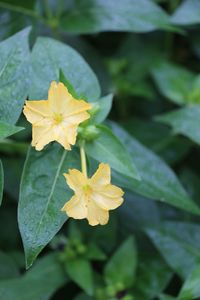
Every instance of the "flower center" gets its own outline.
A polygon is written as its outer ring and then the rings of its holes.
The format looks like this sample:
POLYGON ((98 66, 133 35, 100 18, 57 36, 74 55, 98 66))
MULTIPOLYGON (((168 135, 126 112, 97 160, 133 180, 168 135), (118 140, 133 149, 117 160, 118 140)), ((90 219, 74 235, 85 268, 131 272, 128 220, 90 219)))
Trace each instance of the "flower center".
POLYGON ((86 197, 87 197, 91 194, 92 190, 90 186, 89 185, 85 185, 84 187, 83 185, 83 190, 86 197))
POLYGON ((61 123, 62 123, 63 119, 64 119, 62 114, 58 113, 55 113, 53 119, 55 125, 57 125, 61 123))

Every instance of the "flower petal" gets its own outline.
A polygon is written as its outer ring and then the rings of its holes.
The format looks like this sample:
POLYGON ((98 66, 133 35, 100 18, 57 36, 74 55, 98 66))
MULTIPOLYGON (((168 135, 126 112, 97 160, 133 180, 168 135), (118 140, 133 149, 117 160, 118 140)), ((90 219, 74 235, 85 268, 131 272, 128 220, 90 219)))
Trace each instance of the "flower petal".
POLYGON ((74 169, 69 169, 69 174, 65 173, 63 174, 66 179, 67 183, 70 187, 73 190, 77 193, 82 193, 82 187, 88 184, 88 179, 84 176, 85 175, 78 170, 74 169))
POLYGON ((56 141, 58 141, 65 149, 69 150, 71 149, 70 144, 73 145, 76 143, 77 131, 77 125, 72 125, 70 126, 60 126, 60 130, 57 132, 56 133, 56 128, 55 126, 54 130, 56 137, 56 141))
POLYGON ((52 112, 57 113, 64 113, 64 111, 68 110, 68 105, 69 101, 73 98, 66 88, 63 83, 60 82, 58 83, 54 81, 52 81, 48 92, 48 99, 49 105, 51 108, 52 112))
POLYGON ((32 132, 32 146, 33 146, 39 151, 43 149, 45 145, 46 145, 51 142, 55 140, 55 138, 53 134, 52 127, 34 126, 33 125, 32 132))
POLYGON ((48 101, 44 100, 40 100, 42 101, 26 101, 23 112, 29 122, 35 125, 35 124, 40 125, 44 125, 48 122, 49 124, 49 118, 51 114, 50 109, 49 111, 48 101), (41 124, 36 124, 39 123, 41 124))
POLYGON ((109 184, 111 179, 111 175, 110 166, 108 164, 100 163, 98 168, 94 175, 91 177, 90 181, 91 185, 96 185, 94 186, 101 185, 107 185, 109 184))
MULTIPOLYGON (((80 112, 73 114, 72 114, 69 116, 65 116, 65 121, 63 121, 67 123, 65 124, 69 124, 67 125, 72 124, 72 125, 74 124, 78 125, 82 122, 90 118, 90 114, 84 111, 85 112, 80 112)), ((77 101, 80 102, 82 101, 77 101)))
POLYGON ((108 211, 103 209, 96 205, 96 203, 92 200, 91 200, 88 205, 88 211, 87 218, 90 225, 92 226, 99 225, 97 224, 103 225, 107 224, 109 219, 109 215, 108 211))
POLYGON ((83 200, 84 199, 78 198, 75 194, 63 207, 61 210, 66 212, 66 214, 70 217, 74 218, 75 219, 83 219, 87 217, 87 209, 83 200))
POLYGON ((58 83, 54 81, 51 84, 48 95, 48 100, 52 111, 56 113, 60 113, 64 115, 65 117, 73 115, 79 113, 83 112, 91 108, 91 104, 88 103, 82 100, 77 100, 69 93, 67 88, 64 84, 60 82, 58 83))
POLYGON ((93 193, 93 196, 92 196, 96 204, 101 208, 105 210, 111 210, 115 209, 120 206, 123 202, 123 198, 121 197, 117 197, 115 198, 102 195, 98 193, 93 193))

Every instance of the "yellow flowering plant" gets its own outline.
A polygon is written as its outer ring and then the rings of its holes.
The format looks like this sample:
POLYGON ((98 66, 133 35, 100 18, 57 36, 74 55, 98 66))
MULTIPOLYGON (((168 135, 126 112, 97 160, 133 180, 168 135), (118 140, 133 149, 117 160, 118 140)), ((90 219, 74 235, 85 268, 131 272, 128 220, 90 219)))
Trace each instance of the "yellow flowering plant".
MULTIPOLYGON (((75 145, 78 132, 78 125, 91 117, 87 111, 92 108, 92 105, 83 100, 77 100, 69 92, 66 86, 61 82, 52 81, 48 93, 48 100, 30 100, 26 101, 23 112, 27 119, 32 125, 32 145, 37 151, 41 151, 48 143, 55 141, 61 144, 65 150, 71 150, 71 145, 75 145)), ((101 163, 95 174, 90 178, 88 178, 87 171, 87 165, 85 151, 83 146, 85 141, 81 140, 80 152, 82 171, 74 169, 69 169, 69 174, 64 174, 68 186, 74 191, 75 195, 63 206, 62 211, 66 212, 67 216, 76 219, 88 219, 89 224, 93 226, 98 224, 103 225, 107 224, 109 219, 109 210, 113 210, 121 205, 123 201, 123 191, 110 183, 111 179, 111 170, 108 164, 101 163)), ((84 130, 87 131, 87 125, 84 130)))
POLYGON ((168 299, 185 300, 200 299, 200 272, 199 263, 200 231, 199 178, 200 166, 198 162, 200 139, 199 129, 200 111, 199 99, 200 95, 200 40, 198 36, 200 0, 125 0, 121 1, 107 0, 72 0, 68 1, 38 0, 25 1, 1 0, 0 6, 0 206, 0 300, 63 300, 164 300, 168 299), (10 37, 10 32, 15 32, 24 24, 31 25, 10 37), (188 27, 188 34, 179 34, 188 27))

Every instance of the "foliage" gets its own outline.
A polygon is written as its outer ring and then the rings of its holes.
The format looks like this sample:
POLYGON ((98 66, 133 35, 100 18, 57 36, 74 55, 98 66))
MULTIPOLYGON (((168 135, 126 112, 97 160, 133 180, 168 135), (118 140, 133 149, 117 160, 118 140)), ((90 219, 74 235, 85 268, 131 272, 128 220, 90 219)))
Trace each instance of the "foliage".
POLYGON ((200 138, 199 128, 200 116, 200 0, 134 0, 116 1, 112 0, 30 1, 1 0, 0 5, 0 201, 0 300, 46 300, 50 299, 95 300, 173 300, 185 300, 200 299, 200 181, 199 177, 200 165, 198 161, 200 138), (60 81, 67 87, 72 96, 91 103, 90 119, 82 123, 78 129, 77 143, 69 152, 56 142, 50 143, 41 151, 36 151, 31 145, 31 127, 22 113, 25 100, 36 100, 47 99, 50 81, 60 81), (73 194, 62 174, 73 168, 81 170, 79 150, 84 143, 89 175, 93 174, 101 162, 109 164, 112 170, 112 183, 122 188, 125 192, 123 205, 111 213, 108 225, 91 227, 85 220, 71 220, 60 210, 73 194))

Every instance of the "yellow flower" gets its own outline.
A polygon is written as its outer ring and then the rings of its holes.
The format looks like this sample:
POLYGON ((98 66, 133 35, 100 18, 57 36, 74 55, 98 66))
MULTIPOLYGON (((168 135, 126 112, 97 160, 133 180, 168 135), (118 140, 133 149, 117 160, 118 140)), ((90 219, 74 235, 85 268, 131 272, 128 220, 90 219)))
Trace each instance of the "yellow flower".
POLYGON ((66 203, 62 209, 62 211, 65 211, 68 216, 77 219, 82 219, 87 218, 90 225, 94 226, 99 224, 103 225, 107 223, 109 219, 109 210, 113 210, 121 205, 123 201, 122 197, 124 193, 119 187, 110 184, 110 168, 108 164, 101 163, 95 174, 91 178, 87 178, 83 173, 75 169, 70 169, 68 174, 64 174, 66 179, 67 183, 70 187, 76 194, 66 203))
POLYGON ((70 150, 71 146, 69 145, 74 145, 76 141, 77 131, 78 125, 90 117, 86 110, 91 109, 91 104, 87 103, 82 100, 76 100, 68 91, 64 84, 60 82, 58 83, 53 81, 50 86, 48 94, 48 100, 32 101, 26 101, 23 111, 27 119, 32 125, 32 145, 38 150, 42 150, 44 146, 53 141, 56 141, 62 145, 65 149, 70 150))

